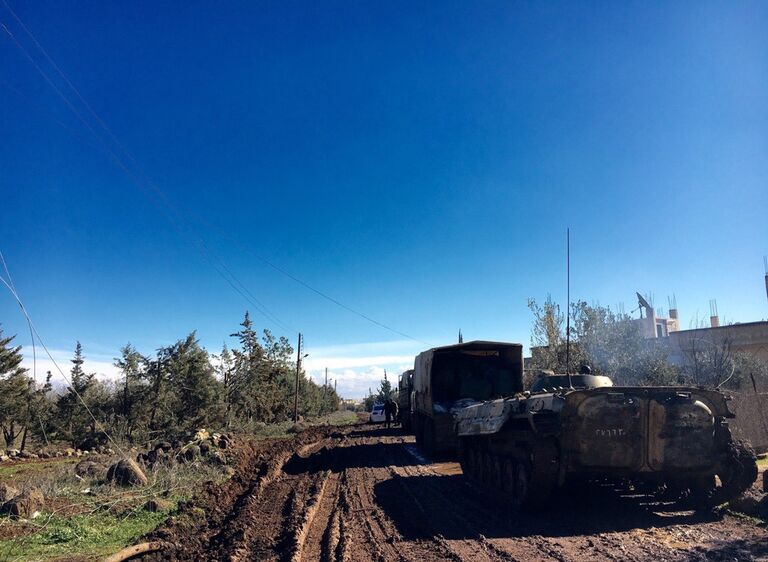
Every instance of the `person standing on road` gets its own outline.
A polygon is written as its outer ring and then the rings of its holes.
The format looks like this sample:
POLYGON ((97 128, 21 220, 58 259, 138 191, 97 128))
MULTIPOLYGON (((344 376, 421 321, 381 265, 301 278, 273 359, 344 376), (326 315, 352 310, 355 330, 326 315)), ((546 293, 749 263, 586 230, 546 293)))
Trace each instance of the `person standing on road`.
POLYGON ((384 407, 386 428, 390 428, 393 418, 396 422, 397 412, 397 404, 390 398, 385 401, 384 407))

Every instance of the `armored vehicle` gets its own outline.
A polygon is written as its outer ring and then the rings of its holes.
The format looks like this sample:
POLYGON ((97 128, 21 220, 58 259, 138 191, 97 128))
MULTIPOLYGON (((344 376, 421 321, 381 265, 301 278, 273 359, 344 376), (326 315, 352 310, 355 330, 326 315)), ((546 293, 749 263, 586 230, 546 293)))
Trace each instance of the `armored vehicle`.
POLYGON ((397 399, 398 405, 398 419, 404 432, 411 432, 411 402, 413 385, 412 380, 414 371, 411 369, 402 373, 399 378, 397 399))
POLYGON ((732 438, 727 421, 734 416, 728 409, 725 395, 719 391, 690 387, 634 387, 560 388, 521 393, 512 398, 493 400, 467 407, 456 414, 456 431, 459 441, 460 459, 465 475, 500 494, 513 506, 542 507, 555 490, 571 482, 593 481, 622 486, 686 503, 693 508, 709 508, 737 496, 751 485, 757 474, 756 459, 750 447, 732 438))
POLYGON ((457 450, 457 440, 454 428, 454 413, 471 404, 513 395, 523 390, 523 357, 521 344, 483 341, 473 341, 444 347, 434 348, 421 353, 416 357, 412 379, 413 387, 413 399, 411 403, 411 422, 418 445, 427 452, 455 454, 457 450))

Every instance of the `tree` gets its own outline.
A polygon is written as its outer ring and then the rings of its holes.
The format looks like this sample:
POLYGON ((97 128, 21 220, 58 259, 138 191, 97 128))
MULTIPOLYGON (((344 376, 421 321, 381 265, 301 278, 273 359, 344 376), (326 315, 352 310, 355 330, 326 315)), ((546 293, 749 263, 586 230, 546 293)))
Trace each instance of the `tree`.
POLYGON ((220 396, 219 389, 207 351, 200 347, 199 342, 196 338, 196 333, 192 332, 184 340, 180 340, 165 350, 164 357, 165 367, 172 390, 172 402, 176 427, 186 430, 209 426, 214 422, 220 421, 220 396))
MULTIPOLYGON (((610 376, 616 384, 639 385, 666 385, 677 384, 679 379, 678 369, 668 363, 668 350, 643 337, 638 324, 625 314, 616 314, 610 308, 579 301, 570 305, 571 327, 570 372, 576 372, 581 364, 588 364, 592 369, 592 373, 610 376)), ((566 368, 566 339, 563 327, 563 316, 558 305, 549 298, 541 307, 533 299, 529 299, 529 306, 534 316, 532 342, 532 367, 540 369, 549 369, 563 373, 566 368)))
POLYGON ((93 434, 96 430, 96 423, 89 412, 88 397, 88 390, 95 385, 95 374, 85 374, 83 368, 84 360, 82 346, 79 341, 76 341, 75 356, 71 361, 73 365, 70 371, 70 383, 65 393, 59 397, 58 403, 59 419, 59 431, 62 437, 70 442, 76 447, 89 431, 93 434))
POLYGON ((4 337, 0 328, 0 423, 7 449, 12 447, 17 438, 27 427, 32 380, 26 374, 28 370, 20 366, 23 358, 21 352, 21 346, 12 347, 11 343, 16 336, 4 337))
POLYGON ((121 357, 115 359, 114 365, 121 371, 123 379, 117 395, 114 400, 116 421, 121 428, 123 436, 131 442, 135 433, 145 419, 148 410, 145 398, 147 394, 146 377, 146 371, 148 360, 130 344, 126 344, 120 351, 121 357))
POLYGON ((531 339, 532 361, 533 368, 563 372, 565 367, 562 355, 565 338, 563 325, 564 317, 559 305, 553 302, 549 294, 543 305, 539 305, 534 298, 528 299, 528 306, 534 316, 531 339))
POLYGON ((222 348, 222 352, 218 357, 219 362, 215 369, 223 385, 224 414, 225 424, 228 429, 231 425, 232 421, 232 405, 234 398, 233 376, 234 366, 232 355, 225 342, 222 348))
POLYGON ((385 369, 383 379, 381 380, 377 395, 377 401, 381 403, 392 398, 394 394, 391 383, 388 380, 387 374, 385 369))
POLYGON ((695 329, 686 333, 679 341, 682 358, 681 381, 690 384, 714 387, 722 386, 733 389, 745 388, 754 391, 758 391, 758 384, 768 380, 768 363, 752 353, 735 350, 733 346, 733 337, 728 327, 715 331, 708 329, 695 329))
POLYGON ((580 361, 591 365, 594 374, 604 374, 610 376, 617 385, 672 385, 678 383, 678 370, 668 362, 668 350, 643 337, 639 324, 625 314, 615 314, 607 307, 589 305, 582 300, 571 305, 575 336, 578 343, 576 355, 580 361))

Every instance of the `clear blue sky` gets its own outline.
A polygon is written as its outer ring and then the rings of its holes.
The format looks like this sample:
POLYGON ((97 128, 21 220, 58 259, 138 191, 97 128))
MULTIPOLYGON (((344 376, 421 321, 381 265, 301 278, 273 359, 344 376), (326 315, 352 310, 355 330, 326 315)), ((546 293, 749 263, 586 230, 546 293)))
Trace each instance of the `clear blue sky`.
MULTIPOLYGON (((684 325, 709 314, 708 300, 715 297, 726 322, 768 318, 761 257, 768 252, 768 8, 765 2, 669 3, 223 2, 7 2, 134 159, 126 167, 159 187, 167 203, 160 203, 145 182, 135 181, 105 153, 105 147, 122 154, 0 1, 0 20, 102 139, 90 132, 0 27, 0 243, 20 293, 50 348, 68 353, 80 339, 88 356, 107 362, 129 340, 146 353, 196 330, 207 348, 215 352, 250 308, 258 324, 281 334, 304 331, 315 376, 327 358, 345 393, 358 395, 384 368, 397 369, 425 345, 384 330, 336 306, 259 261, 254 253, 351 307, 419 340, 437 344, 454 341, 459 327, 468 339, 531 340, 527 297, 565 299, 565 228, 572 227, 572 297, 634 309, 634 291, 653 293, 662 307, 675 292, 684 325), (219 259, 281 322, 269 321, 222 279, 210 263, 219 259), (167 220, 168 205, 182 219, 167 220)), ((0 299, 0 323, 26 345, 30 342, 18 309, 6 291, 0 299)))

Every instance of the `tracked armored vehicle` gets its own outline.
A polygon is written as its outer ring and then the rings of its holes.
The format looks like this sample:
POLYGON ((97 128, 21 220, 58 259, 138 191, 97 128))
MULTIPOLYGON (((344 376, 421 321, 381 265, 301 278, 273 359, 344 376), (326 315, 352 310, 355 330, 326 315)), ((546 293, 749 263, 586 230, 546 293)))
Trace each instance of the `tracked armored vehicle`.
POLYGON ((603 387, 575 389, 555 386, 556 378, 542 384, 539 392, 526 392, 511 398, 488 401, 465 408, 455 415, 460 459, 465 476, 503 496, 511 506, 543 507, 555 490, 572 483, 589 481, 615 485, 684 502, 692 508, 709 508, 736 497, 751 485, 757 474, 756 459, 750 447, 732 438, 727 421, 734 416, 728 409, 725 395, 719 391, 685 387, 603 387))

